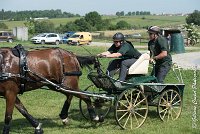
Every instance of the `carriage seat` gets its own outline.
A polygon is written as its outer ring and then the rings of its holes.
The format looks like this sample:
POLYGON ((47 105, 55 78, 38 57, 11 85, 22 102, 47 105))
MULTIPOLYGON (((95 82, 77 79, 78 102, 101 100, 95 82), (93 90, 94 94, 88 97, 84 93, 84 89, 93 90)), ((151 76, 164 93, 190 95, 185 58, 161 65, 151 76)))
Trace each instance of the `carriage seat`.
POLYGON ((146 74, 148 73, 148 69, 150 56, 150 52, 149 51, 141 55, 139 59, 132 65, 130 67, 128 70, 128 75, 135 74, 146 74))

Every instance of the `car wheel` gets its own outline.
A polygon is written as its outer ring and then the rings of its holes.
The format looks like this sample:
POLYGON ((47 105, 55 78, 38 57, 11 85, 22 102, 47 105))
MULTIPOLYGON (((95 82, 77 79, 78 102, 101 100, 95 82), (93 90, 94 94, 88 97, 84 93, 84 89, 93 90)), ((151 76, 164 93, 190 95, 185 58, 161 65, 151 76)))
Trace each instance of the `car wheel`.
POLYGON ((59 45, 59 41, 57 41, 56 40, 55 45, 59 45))
POLYGON ((8 39, 9 44, 10 43, 13 43, 13 39, 8 39))
POLYGON ((44 45, 45 43, 44 39, 43 41, 42 39, 41 44, 44 45))

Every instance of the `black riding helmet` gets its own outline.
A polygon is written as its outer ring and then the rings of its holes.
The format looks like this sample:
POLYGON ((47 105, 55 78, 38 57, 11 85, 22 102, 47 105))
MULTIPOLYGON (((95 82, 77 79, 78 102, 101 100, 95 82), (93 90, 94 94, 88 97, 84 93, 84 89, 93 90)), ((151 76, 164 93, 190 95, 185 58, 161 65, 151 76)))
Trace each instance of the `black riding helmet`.
POLYGON ((148 28, 148 32, 147 30, 148 33, 159 34, 160 32, 160 28, 157 26, 151 26, 149 27, 148 28))
POLYGON ((124 35, 121 33, 116 33, 113 37, 113 41, 124 41, 125 39, 124 35))

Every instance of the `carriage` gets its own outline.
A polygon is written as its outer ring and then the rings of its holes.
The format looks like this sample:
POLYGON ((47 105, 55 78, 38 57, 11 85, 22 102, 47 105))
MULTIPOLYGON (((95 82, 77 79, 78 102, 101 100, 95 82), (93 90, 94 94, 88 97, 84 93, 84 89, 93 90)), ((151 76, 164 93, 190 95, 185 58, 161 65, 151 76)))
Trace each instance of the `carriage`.
MULTIPOLYGON (((149 52, 143 54, 129 69, 127 78, 125 82, 121 82, 123 86, 118 87, 115 83, 117 81, 117 77, 111 77, 103 72, 100 67, 96 70, 90 71, 88 75, 88 79, 92 81, 93 84, 88 86, 85 90, 85 93, 91 93, 100 96, 98 97, 93 97, 92 99, 96 112, 104 117, 108 114, 112 107, 114 110, 115 118, 117 123, 121 128, 126 129, 130 129, 139 128, 143 124, 147 117, 149 106, 157 106, 157 112, 159 116, 162 121, 176 120, 180 116, 182 108, 182 103, 184 86, 180 69, 177 65, 173 66, 173 70, 175 74, 178 79, 180 84, 167 84, 157 83, 157 80, 153 72, 152 75, 147 75, 149 66, 149 52)), ((80 110, 83 116, 87 119, 89 119, 89 115, 86 109, 86 105, 81 99, 79 104, 80 110)))
POLYGON ((131 129, 138 128, 143 124, 147 117, 149 106, 156 106, 160 118, 164 121, 175 120, 180 116, 182 108, 182 103, 184 86, 179 66, 173 67, 175 74, 178 79, 180 84, 169 84, 157 83, 157 80, 153 72, 152 75, 147 75, 149 66, 149 53, 142 54, 138 60, 129 68, 127 78, 125 82, 123 82, 121 87, 116 86, 115 82, 119 82, 116 77, 111 77, 102 71, 98 57, 91 56, 90 60, 86 58, 86 61, 90 61, 89 64, 94 64, 94 69, 88 66, 89 69, 88 78, 93 84, 88 86, 85 90, 80 90, 78 87, 78 78, 81 74, 80 67, 79 65, 85 61, 84 57, 79 57, 71 52, 58 48, 52 48, 40 50, 37 50, 26 52, 22 46, 18 45, 14 49, 8 48, 0 48, 0 61, 1 65, 0 72, 0 96, 5 96, 6 102, 5 123, 3 130, 3 134, 8 134, 10 129, 10 124, 14 107, 15 106, 20 113, 28 120, 35 129, 35 134, 42 134, 43 132, 41 125, 34 117, 30 115, 20 100, 17 95, 24 92, 33 90, 45 86, 52 90, 62 93, 67 97, 60 114, 60 118, 65 122, 67 121, 68 111, 71 101, 73 95, 80 98, 80 102, 79 104, 82 115, 87 119, 91 119, 94 121, 102 121, 113 107, 116 121, 121 128, 126 129, 131 129))

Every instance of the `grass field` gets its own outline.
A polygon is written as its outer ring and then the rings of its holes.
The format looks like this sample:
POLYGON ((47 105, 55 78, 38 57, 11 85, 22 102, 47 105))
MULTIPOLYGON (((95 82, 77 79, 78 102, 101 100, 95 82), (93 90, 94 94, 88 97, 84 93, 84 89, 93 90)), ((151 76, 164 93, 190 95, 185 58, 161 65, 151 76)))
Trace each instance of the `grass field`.
MULTIPOLYGON (((176 26, 180 24, 185 24, 185 16, 155 16, 151 15, 153 16, 134 16, 130 17, 126 16, 122 17, 112 16, 102 16, 103 19, 109 19, 113 25, 122 20, 123 20, 127 21, 131 26, 142 27, 150 26, 153 25, 157 25, 163 27, 165 26, 170 27, 176 26)), ((69 22, 74 21, 77 19, 79 19, 78 17, 75 17, 71 18, 63 18, 49 19, 50 21, 54 23, 55 27, 59 26, 60 24, 64 25, 69 22)), ((24 26, 25 21, 4 21, 4 23, 9 27, 7 28, 11 30, 15 27, 20 26, 24 26)))
MULTIPOLYGON (((117 125, 114 116, 113 109, 103 123, 95 124, 91 122, 84 119, 81 115, 79 109, 78 103, 79 99, 74 98, 69 112, 70 114, 70 122, 68 126, 63 126, 60 120, 58 115, 60 111, 65 100, 65 96, 61 94, 47 90, 42 89, 36 90, 19 95, 19 97, 26 107, 30 113, 32 115, 36 118, 43 123, 43 127, 45 134, 64 134, 68 133, 73 134, 112 134, 148 134, 188 134, 199 134, 200 130, 200 96, 200 81, 200 70, 197 71, 197 85, 196 83, 197 90, 193 90, 192 86, 194 82, 194 70, 183 70, 182 73, 184 82, 186 86, 184 91, 183 102, 183 107, 181 115, 179 119, 175 121, 166 122, 162 122, 157 114, 155 107, 150 107, 147 119, 141 128, 133 130, 121 130, 119 126, 117 125), (192 124, 197 123, 197 128, 192 128, 192 124), (197 101, 197 105, 193 103, 195 98, 197 101), (197 119, 197 121, 192 119, 197 119)), ((11 130, 11 134, 29 134, 35 132, 31 126, 23 116, 15 109, 13 114, 13 118, 11 130)), ((61 45, 59 46, 63 48, 74 52, 81 55, 88 55, 88 53, 81 47, 61 45)), ((87 70, 83 68, 83 74, 80 78, 79 85, 82 90, 92 83, 86 78, 87 70)), ((5 100, 0 97, 0 130, 2 130, 3 126, 5 106, 5 100)), ((90 47, 86 47, 92 54, 96 54, 105 50, 101 47, 90 47)), ((166 79, 166 83, 176 83, 175 76, 171 70, 166 79)), ((108 61, 107 59, 101 59, 101 63, 105 71, 108 61)), ((7 43, 1 43, 0 47, 7 46, 14 46, 7 43)), ((25 43, 26 46, 29 47, 33 46, 33 44, 25 43)))

